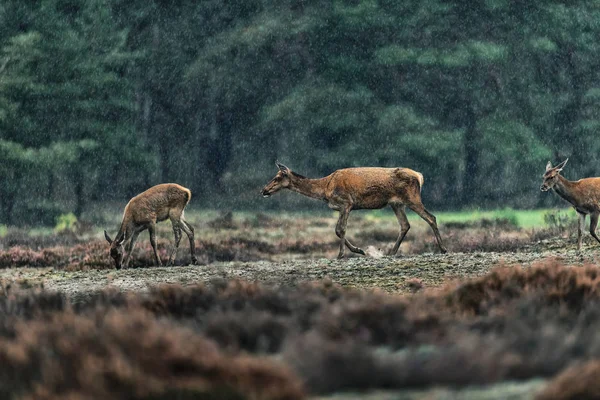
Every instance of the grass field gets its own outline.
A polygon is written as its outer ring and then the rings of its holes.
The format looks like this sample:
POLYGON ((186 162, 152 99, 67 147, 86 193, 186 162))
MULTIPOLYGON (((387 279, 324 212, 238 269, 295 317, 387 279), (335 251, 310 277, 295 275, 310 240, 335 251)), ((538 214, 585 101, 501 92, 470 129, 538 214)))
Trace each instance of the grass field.
MULTIPOLYGON (((347 235, 367 252, 367 256, 352 255, 337 261, 336 215, 332 212, 308 213, 221 212, 190 209, 186 217, 195 227, 199 265, 191 265, 187 240, 182 240, 175 267, 154 267, 147 235, 141 235, 130 269, 115 271, 101 231, 115 232, 121 215, 98 209, 81 222, 65 218, 60 229, 29 230, 6 227, 0 236, 0 360, 8 372, 0 373, 0 398, 229 399, 491 399, 589 399, 600 376, 600 341, 596 347, 600 288, 598 245, 586 234, 582 252, 575 249, 575 214, 568 210, 512 210, 435 213, 449 254, 439 254, 429 225, 411 214, 411 228, 397 256, 386 256, 398 234, 398 225, 392 211, 351 213, 347 235)), ((165 261, 172 239, 170 223, 159 224, 159 254, 165 261)))
MULTIPOLYGON (((507 209, 489 210, 480 210, 476 209, 472 210, 436 212, 435 214, 439 223, 473 223, 483 220, 504 220, 512 222, 516 226, 524 229, 541 228, 547 227, 549 215, 560 219, 577 218, 574 209, 568 208, 566 209, 546 209, 524 210, 507 209)), ((379 219, 396 218, 389 210, 377 210, 368 212, 367 218, 379 219)), ((411 223, 420 219, 416 214, 409 211, 407 214, 411 223)))

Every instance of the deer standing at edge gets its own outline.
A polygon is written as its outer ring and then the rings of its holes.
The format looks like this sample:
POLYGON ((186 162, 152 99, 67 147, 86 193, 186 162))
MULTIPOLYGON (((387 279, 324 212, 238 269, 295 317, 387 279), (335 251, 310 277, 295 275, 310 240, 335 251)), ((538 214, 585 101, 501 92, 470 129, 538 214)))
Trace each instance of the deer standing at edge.
POLYGON ((443 245, 435 217, 427 211, 421 201, 421 188, 423 184, 423 175, 408 168, 383 168, 371 167, 340 169, 325 177, 318 179, 310 179, 293 172, 287 167, 277 162, 279 170, 275 177, 262 189, 262 196, 267 197, 285 188, 309 197, 326 201, 329 207, 340 212, 339 219, 336 226, 336 234, 340 240, 340 247, 338 257, 342 259, 346 245, 353 253, 366 254, 363 250, 352 244, 346 237, 346 228, 349 214, 352 210, 369 209, 380 209, 388 205, 393 209, 401 228, 400 233, 389 255, 395 255, 410 228, 405 212, 406 205, 430 225, 434 233, 441 252, 446 253, 446 249, 443 245))
POLYGON ((120 269, 122 265, 127 268, 136 240, 141 232, 148 229, 151 243, 157 265, 162 266, 161 260, 158 255, 156 244, 156 223, 167 219, 171 219, 175 241, 168 260, 167 267, 172 263, 182 236, 181 230, 185 232, 189 239, 192 263, 196 264, 194 237, 194 229, 184 218, 184 210, 191 198, 190 190, 177 184, 169 183, 154 186, 131 199, 125 208, 120 228, 114 240, 104 231, 105 238, 110 243, 110 255, 114 259, 116 268, 120 269), (127 248, 127 254, 123 263, 124 242, 129 241, 127 248))
POLYGON ((596 228, 598 224, 600 213, 600 178, 596 177, 586 178, 575 181, 570 181, 560 175, 569 158, 553 168, 550 161, 546 166, 546 170, 543 176, 543 182, 541 186, 541 191, 546 192, 552 189, 561 197, 570 203, 577 212, 579 217, 578 230, 578 238, 577 249, 580 250, 582 243, 582 234, 585 224, 586 215, 590 213, 590 234, 600 243, 600 239, 596 233, 596 228))

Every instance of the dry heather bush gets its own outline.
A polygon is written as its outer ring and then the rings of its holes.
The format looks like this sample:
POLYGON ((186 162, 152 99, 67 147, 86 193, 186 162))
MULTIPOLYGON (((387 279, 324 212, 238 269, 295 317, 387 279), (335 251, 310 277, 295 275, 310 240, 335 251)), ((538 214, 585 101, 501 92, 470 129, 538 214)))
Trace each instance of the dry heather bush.
POLYGON ((485 314, 502 303, 506 303, 513 299, 535 294, 543 300, 546 305, 559 304, 578 309, 587 301, 600 299, 600 270, 594 264, 580 267, 570 267, 561 265, 557 259, 538 263, 530 268, 513 267, 509 268, 497 268, 483 277, 471 279, 450 290, 445 297, 450 306, 462 312, 478 314, 485 314))
POLYGON ((568 368, 547 384, 543 391, 536 396, 536 400, 569 400, 596 399, 600 398, 600 360, 592 360, 587 362, 577 364, 568 368))
MULTIPOLYGON (((261 214, 238 221, 229 212, 208 223, 208 227, 231 230, 232 234, 226 237, 196 240, 200 264, 207 264, 219 261, 242 261, 273 260, 285 254, 329 255, 335 250, 337 243, 333 230, 334 221, 325 218, 293 219, 276 220, 261 214), (287 232, 282 238, 259 240, 245 237, 247 229, 277 228, 287 232), (321 228, 305 238, 298 238, 292 233, 317 227, 321 228)), ((104 240, 84 240, 72 232, 31 238, 25 231, 11 231, 0 241, 0 268, 29 267, 49 267, 69 270, 108 269, 114 268, 104 240)), ((523 232, 502 221, 485 221, 465 227, 449 225, 444 227, 443 236, 453 252, 493 251, 516 251, 530 244, 539 234, 523 232)), ((366 246, 391 248, 398 234, 398 228, 375 227, 367 219, 358 219, 356 238, 366 246)), ((416 226, 405 240, 402 252, 413 254, 435 251, 435 245, 428 227, 416 226)), ((152 250, 147 240, 139 240, 130 265, 135 268, 153 266, 154 262, 152 250)), ((172 243, 167 239, 161 238, 158 242, 159 255, 165 260, 172 243)), ((180 263, 189 262, 187 253, 180 251, 180 263)))
MULTIPOLYGON (((38 268, 52 268, 69 270, 110 269, 114 268, 113 263, 108 254, 108 249, 105 241, 97 240, 75 245, 71 247, 59 246, 37 250, 25 247, 13 247, 4 251, 0 251, 0 269, 7 268, 27 267, 38 268)), ((334 241, 324 243, 318 240, 292 240, 285 238, 272 244, 266 241, 248 239, 240 237, 227 238, 215 240, 197 241, 196 248, 200 264, 207 264, 219 261, 246 261, 269 260, 280 254, 291 253, 304 254, 317 252, 321 253, 333 249, 335 245, 334 241)), ((132 268, 150 267, 155 265, 151 245, 146 241, 140 241, 136 247, 130 264, 132 268)), ((172 244, 167 240, 161 238, 158 242, 158 254, 164 261, 168 256, 168 251, 172 244)), ((187 252, 180 262, 185 263, 190 261, 187 252)))
MULTIPOLYGON (((346 289, 327 281, 291 287, 274 287, 240 281, 215 281, 210 284, 184 287, 170 285, 154 288, 146 293, 97 292, 76 301, 42 291, 36 294, 12 293, 0 299, 0 339, 17 344, 25 325, 42 342, 53 348, 61 343, 78 343, 80 354, 69 356, 69 363, 79 363, 101 354, 118 354, 127 368, 143 368, 130 360, 144 360, 138 345, 127 340, 145 343, 144 349, 152 348, 147 340, 165 335, 175 342, 205 343, 208 337, 219 349, 218 356, 232 361, 244 354, 275 354, 295 370, 310 392, 328 393, 336 390, 441 385, 463 385, 553 376, 576 362, 600 358, 600 271, 596 266, 567 267, 554 260, 528 268, 499 268, 486 275, 434 291, 421 291, 410 296, 394 296, 382 293, 346 289), (68 330, 61 340, 53 333, 59 319, 67 328, 82 323, 94 340, 82 339, 68 330), (141 328, 130 325, 137 320, 141 328)), ((191 350, 184 354, 197 364, 205 359, 191 350)), ((145 378, 153 382, 158 378, 144 370, 145 378)), ((164 378, 173 385, 184 385, 178 379, 164 378)), ((170 345, 161 349, 170 362, 170 345)), ((38 363, 37 359, 29 358, 29 368, 38 363)), ((168 390, 184 390, 179 386, 169 386, 168 390)), ((138 385, 128 380, 125 388, 138 385)), ((23 372, 18 366, 6 370, 23 372)), ((40 369, 25 373, 43 374, 40 369)), ((108 382, 103 374, 98 382, 108 382)), ((65 368, 60 374, 72 373, 65 368)), ((97 383, 97 387, 112 386, 97 383)))
POLYGON ((56 314, 46 319, 15 323, 15 336, 0 338, 0 394, 2 398, 17 397, 24 399, 169 399, 173 398, 232 399, 258 399, 289 400, 304 398, 300 383, 286 368, 273 362, 249 356, 224 356, 213 343, 190 331, 159 322, 143 311, 130 311, 126 313, 115 311, 85 317, 69 313, 56 314))
POLYGON ((290 342, 289 346, 284 350, 284 360, 296 370, 302 378, 306 387, 314 393, 329 393, 342 390, 363 390, 377 388, 400 389, 408 387, 421 387, 435 385, 446 385, 459 386, 494 382, 506 377, 509 371, 521 362, 518 356, 491 342, 485 350, 470 343, 468 338, 458 338, 456 344, 445 346, 421 346, 398 351, 385 347, 371 347, 359 340, 351 339, 340 341, 329 340, 317 334, 311 333, 290 342))
POLYGON ((38 250, 44 248, 60 246, 71 246, 82 243, 84 240, 70 231, 66 231, 51 235, 44 235, 34 236, 30 235, 28 231, 23 229, 15 229, 11 228, 6 235, 0 238, 0 249, 8 249, 12 247, 26 247, 34 250, 38 250))
POLYGON ((228 211, 223 213, 214 219, 207 222, 207 226, 214 229, 218 230, 223 229, 238 229, 239 225, 235 222, 234 223, 233 214, 231 211, 228 211))

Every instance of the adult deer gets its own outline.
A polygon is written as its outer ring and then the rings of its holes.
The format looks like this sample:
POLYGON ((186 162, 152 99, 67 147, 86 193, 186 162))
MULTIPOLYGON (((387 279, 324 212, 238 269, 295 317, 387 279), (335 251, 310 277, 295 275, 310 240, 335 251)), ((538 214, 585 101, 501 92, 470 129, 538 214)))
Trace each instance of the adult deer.
POLYGON ((582 243, 582 232, 584 228, 586 216, 590 213, 590 233, 599 243, 600 241, 596 233, 596 228, 598 224, 600 213, 600 178, 596 177, 581 179, 577 181, 569 181, 560 174, 569 159, 567 159, 553 168, 550 161, 546 166, 546 170, 543 176, 543 182, 541 186, 541 191, 545 192, 552 189, 561 197, 573 205, 579 216, 577 249, 580 250, 582 243))
POLYGON ((353 253, 366 254, 363 250, 352 244, 346 237, 346 227, 349 214, 352 210, 369 209, 381 209, 389 204, 396 215, 401 228, 400 233, 389 255, 395 255, 410 228, 405 212, 405 206, 409 207, 430 225, 435 235, 439 248, 443 254, 447 252, 442 243, 435 217, 427 211, 421 201, 421 190, 423 183, 423 175, 408 168, 379 168, 371 167, 340 169, 325 177, 318 179, 310 179, 293 172, 287 167, 277 162, 279 170, 275 177, 262 189, 262 196, 267 197, 282 189, 288 189, 309 197, 326 201, 329 207, 340 212, 335 232, 340 240, 340 245, 338 257, 342 259, 346 245, 353 253))
POLYGON ((125 208, 120 228, 113 241, 105 230, 104 236, 110 245, 110 254, 118 270, 123 266, 127 268, 136 240, 141 232, 148 229, 156 263, 160 267, 162 264, 158 254, 156 244, 156 223, 167 219, 171 219, 175 240, 174 245, 171 251, 167 265, 168 266, 172 263, 181 239, 183 230, 189 239, 192 263, 196 263, 194 237, 194 228, 184 220, 184 210, 191 198, 190 190, 174 183, 167 183, 154 186, 131 199, 125 208), (123 263, 124 244, 128 239, 127 254, 123 263))

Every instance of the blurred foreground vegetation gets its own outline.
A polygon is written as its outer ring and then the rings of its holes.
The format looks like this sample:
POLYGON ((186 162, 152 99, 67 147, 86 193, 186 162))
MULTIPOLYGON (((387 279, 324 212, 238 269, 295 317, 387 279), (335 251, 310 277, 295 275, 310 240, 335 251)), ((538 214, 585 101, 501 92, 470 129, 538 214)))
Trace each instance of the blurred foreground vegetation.
MULTIPOLYGON (((46 399, 141 399, 298 400, 333 395, 340 399, 353 398, 361 392, 366 398, 395 399, 510 399, 563 400, 596 398, 600 368, 599 308, 600 286, 596 266, 564 264, 555 258, 541 260, 535 265, 498 268, 430 291, 417 279, 412 279, 413 295, 392 295, 379 290, 359 290, 341 286, 328 279, 294 285, 257 283, 219 278, 206 283, 151 286, 139 291, 120 292, 113 287, 102 290, 83 290, 86 279, 70 279, 81 289, 70 293, 51 291, 15 276, 0 280, 0 357, 6 370, 0 376, 1 398, 46 399), (391 391, 382 398, 369 391, 391 391)), ((134 270, 106 273, 101 281, 109 286, 134 270)), ((355 272, 363 271, 364 265, 356 266, 355 272)))
POLYGON ((73 212, 77 218, 96 204, 108 201, 122 202, 153 184, 174 181, 191 188, 197 204, 219 209, 316 208, 314 203, 286 196, 261 202, 257 191, 275 172, 276 158, 310 178, 326 175, 338 168, 357 166, 406 166, 425 174, 424 202, 431 210, 482 207, 540 208, 559 204, 554 195, 540 193, 539 186, 545 163, 571 157, 564 174, 572 179, 599 174, 600 143, 597 139, 600 98, 600 8, 596 1, 521 2, 505 0, 348 1, 256 0, 215 1, 165 0, 46 0, 38 1, 4 0, 0 8, 0 223, 53 225, 59 215, 73 212))

